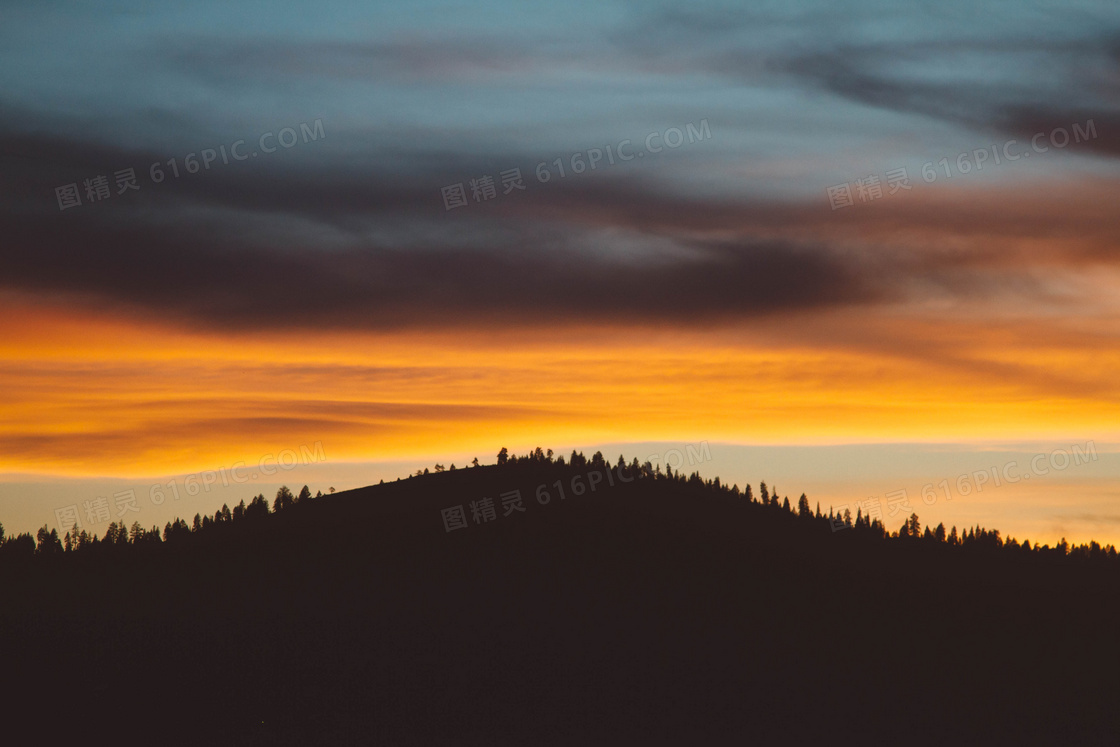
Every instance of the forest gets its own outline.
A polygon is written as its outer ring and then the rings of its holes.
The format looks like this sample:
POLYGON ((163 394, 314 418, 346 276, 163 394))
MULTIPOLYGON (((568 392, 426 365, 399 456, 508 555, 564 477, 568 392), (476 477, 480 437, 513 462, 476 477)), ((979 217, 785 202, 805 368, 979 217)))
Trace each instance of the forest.
POLYGON ((837 516, 801 495, 792 500, 773 485, 743 486, 603 454, 558 457, 540 448, 519 457, 502 449, 495 464, 431 469, 369 487, 326 494, 287 490, 150 529, 114 524, 101 536, 43 531, 5 539, 0 559, 0 667, 12 686, 2 703, 9 733, 31 732, 48 741, 105 730, 140 735, 168 744, 523 744, 901 742, 909 744, 1107 742, 1120 732, 1117 677, 1120 586, 1115 547, 1020 542, 993 529, 924 526, 915 514, 891 528, 861 514, 837 516))
MULTIPOLYGON (((1003 537, 998 529, 986 529, 980 526, 966 528, 959 534, 956 526, 923 527, 917 514, 913 513, 891 532, 880 519, 863 516, 861 509, 853 518, 847 508, 843 514, 822 514, 820 503, 813 509, 807 496, 802 492, 794 507, 788 496, 782 498, 764 482, 760 482, 757 496, 749 483, 743 487, 723 485, 718 477, 704 480, 697 471, 686 476, 648 463, 640 464, 636 458, 629 464, 621 454, 615 466, 608 464, 600 451, 589 458, 573 450, 568 461, 539 447, 524 456, 510 455, 504 447, 497 455, 497 467, 521 465, 568 468, 574 472, 587 467, 600 472, 627 470, 640 478, 653 481, 666 480, 698 489, 697 495, 737 499, 746 505, 769 509, 771 518, 778 512, 812 520, 811 525, 837 531, 847 528, 863 539, 917 541, 955 547, 993 550, 1052 558, 1069 557, 1076 560, 1116 560, 1117 552, 1113 545, 1102 546, 1095 541, 1071 546, 1063 539, 1053 547, 1003 537)), ((127 527, 112 521, 101 537, 75 527, 60 538, 57 530, 44 525, 35 536, 25 532, 6 539, 0 523, 0 559, 14 560, 75 554, 118 553, 128 546, 143 547, 186 541, 188 537, 231 522, 256 521, 312 499, 308 486, 304 485, 297 496, 286 486, 280 487, 271 503, 262 493, 251 498, 248 504, 243 500, 232 510, 225 504, 211 516, 196 513, 191 522, 178 518, 162 527, 143 528, 138 521, 127 527)), ((419 478, 433 473, 426 468, 407 478, 419 478)), ((434 474, 446 471, 442 465, 436 464, 434 474)), ((324 497, 320 490, 313 499, 324 497)), ((472 467, 481 466, 476 458, 472 467)))

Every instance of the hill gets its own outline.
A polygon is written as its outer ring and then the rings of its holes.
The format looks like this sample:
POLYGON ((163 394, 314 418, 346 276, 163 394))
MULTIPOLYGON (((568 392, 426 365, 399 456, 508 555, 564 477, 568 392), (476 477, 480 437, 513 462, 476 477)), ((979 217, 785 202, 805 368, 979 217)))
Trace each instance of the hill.
POLYGON ((65 552, 48 539, 31 557, 15 549, 0 553, 0 626, 6 687, 4 725, 11 734, 28 727, 50 743, 100 733, 165 743, 272 744, 795 744, 821 740, 844 743, 1109 742, 1120 730, 1116 677, 1120 572, 1114 548, 1028 548, 981 529, 954 542, 922 531, 891 537, 879 522, 858 521, 838 532, 830 518, 699 478, 581 457, 559 462, 538 453, 499 464, 437 473, 331 495, 251 508, 145 538, 124 533, 65 552))

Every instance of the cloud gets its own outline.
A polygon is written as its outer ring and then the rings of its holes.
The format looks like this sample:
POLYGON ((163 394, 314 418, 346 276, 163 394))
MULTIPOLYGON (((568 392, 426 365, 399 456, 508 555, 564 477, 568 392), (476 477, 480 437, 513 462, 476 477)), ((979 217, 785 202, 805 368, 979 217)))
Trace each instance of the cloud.
POLYGON ((422 172, 360 174, 339 163, 234 165, 156 185, 144 181, 142 190, 60 213, 49 184, 75 179, 74 174, 110 173, 121 165, 162 161, 157 155, 57 136, 12 134, 4 157, 0 189, 13 208, 0 222, 7 249, 0 288, 57 296, 88 304, 157 315, 175 321, 227 328, 304 326, 379 329, 429 325, 517 325, 560 322, 706 323, 803 309, 865 303, 885 295, 863 279, 858 263, 823 246, 746 237, 721 240, 670 236, 674 252, 648 264, 611 257, 610 243, 635 228, 613 221, 614 239, 598 226, 580 225, 580 210, 608 202, 641 223, 644 210, 684 218, 690 204, 627 179, 553 190, 551 206, 529 200, 474 219, 442 211, 437 184, 447 176, 422 172), (554 218, 540 214, 551 208, 564 214, 554 218), (384 228, 394 221, 404 221, 394 232, 384 228))
POLYGON ((1078 147, 1108 157, 1120 156, 1120 111, 1115 102, 1120 89, 1120 54, 1116 51, 1120 30, 1115 27, 1091 32, 1074 41, 1025 38, 997 41, 983 39, 854 45, 798 51, 771 61, 771 71, 792 75, 794 79, 861 105, 962 125, 971 129, 1025 138, 1095 121, 1097 134, 1078 147), (960 69, 960 58, 981 61, 995 69, 988 77, 965 76, 960 69), (1047 79, 1032 78, 1028 71, 1045 70, 1047 79))
MULTIPOLYGON (((438 187, 490 168, 488 159, 462 158, 444 164, 432 148, 400 153, 383 168, 364 170, 328 150, 322 159, 284 159, 285 153, 151 184, 144 165, 165 160, 155 153, 52 133, 7 133, 8 148, 0 157, 0 193, 11 208, 0 220, 5 246, 0 289, 34 293, 91 309, 155 316, 176 323, 226 329, 312 328, 380 330, 425 327, 510 327, 589 324, 710 326, 791 313, 868 307, 934 296, 962 299, 1007 294, 1038 298, 1048 293, 1033 271, 1042 265, 1108 261, 1118 225, 1108 202, 1071 191, 1063 201, 1030 192, 951 190, 835 214, 820 201, 696 197, 638 171, 586 175, 449 212, 443 209, 438 187), (129 166, 139 167, 142 190, 59 212, 52 186, 129 166), (1044 250, 1032 249, 1041 237, 1051 237, 1044 250)), ((1114 187, 1104 182, 1089 187, 1106 192, 1114 187)), ((519 162, 513 152, 500 163, 519 162)))

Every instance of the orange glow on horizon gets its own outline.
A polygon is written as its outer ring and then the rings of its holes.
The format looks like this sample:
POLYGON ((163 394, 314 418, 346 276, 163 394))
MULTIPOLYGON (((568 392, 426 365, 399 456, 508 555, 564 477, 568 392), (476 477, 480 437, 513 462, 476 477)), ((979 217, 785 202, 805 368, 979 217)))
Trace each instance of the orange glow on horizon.
POLYGON ((1117 433, 1119 387, 1103 374, 1120 363, 1120 354, 1089 334, 1073 335, 1059 321, 974 325, 927 321, 911 313, 893 319, 840 313, 809 322, 765 320, 747 330, 617 329, 508 330, 500 333, 317 334, 305 331, 264 334, 194 332, 120 318, 92 320, 78 313, 8 300, 2 304, 0 385, 6 395, 0 405, 0 472, 70 475, 146 476, 206 469, 322 441, 330 461, 408 458, 493 448, 605 441, 707 440, 740 443, 830 443, 1051 438, 1108 439, 1117 433))

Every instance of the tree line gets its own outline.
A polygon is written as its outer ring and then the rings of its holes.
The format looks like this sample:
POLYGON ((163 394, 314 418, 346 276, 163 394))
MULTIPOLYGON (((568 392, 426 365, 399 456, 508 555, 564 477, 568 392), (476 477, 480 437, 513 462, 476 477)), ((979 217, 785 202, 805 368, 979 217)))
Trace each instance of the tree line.
MULTIPOLYGON (((685 485, 711 495, 742 502, 753 511, 764 511, 775 517, 788 517, 831 533, 843 529, 853 536, 872 540, 986 550, 1049 557, 1117 561, 1116 547, 1092 542, 1071 546, 1064 538, 1053 546, 1003 536, 999 530, 977 526, 958 531, 957 526, 923 526, 914 512, 895 530, 889 530, 881 519, 864 515, 860 508, 854 518, 847 508, 841 516, 831 509, 824 515, 818 502, 814 509, 803 492, 794 505, 787 496, 780 497, 776 488, 760 482, 757 495, 749 483, 741 490, 737 484, 729 486, 718 478, 703 479, 698 471, 687 474, 634 458, 629 464, 621 454, 613 466, 599 451, 589 458, 574 449, 568 458, 538 447, 522 456, 513 455, 504 446, 496 456, 497 469, 544 467, 625 471, 639 478, 685 485)), ((129 527, 113 521, 102 536, 74 527, 60 538, 57 530, 42 526, 34 536, 26 532, 7 538, 0 523, 0 560, 105 552, 126 547, 144 547, 177 542, 228 523, 256 522, 313 498, 307 485, 295 496, 286 485, 279 488, 271 504, 262 493, 231 508, 224 504, 213 516, 196 514, 190 523, 178 517, 160 529, 154 526, 147 530, 136 521, 129 527)), ((422 478, 432 473, 426 468, 408 476, 422 478)), ((437 463, 435 473, 448 471, 437 463)), ((481 467, 476 457, 470 467, 481 467)), ((321 490, 314 498, 322 498, 321 490)))
MULTIPOLYGON (((296 495, 286 486, 280 486, 272 503, 261 493, 247 503, 243 500, 231 510, 226 503, 212 516, 196 513, 191 524, 179 517, 166 523, 162 531, 156 526, 146 529, 137 521, 128 527, 123 523, 112 522, 101 536, 75 526, 60 537, 57 530, 42 526, 33 537, 29 532, 7 537, 0 522, 0 561, 41 556, 51 557, 86 553, 95 554, 114 551, 114 548, 150 546, 178 542, 191 535, 209 531, 212 527, 232 523, 254 522, 313 498, 306 484, 296 495)), ((323 494, 319 490, 314 498, 321 498, 323 494)))
MULTIPOLYGON (((819 501, 813 509, 806 494, 802 493, 794 506, 787 495, 780 498, 777 489, 761 481, 757 496, 749 483, 741 490, 737 484, 727 486, 717 477, 704 480, 697 470, 686 476, 666 465, 664 470, 648 461, 642 463, 636 458, 628 465, 621 454, 614 469, 627 469, 641 477, 657 480, 669 480, 704 489, 708 492, 739 500, 775 515, 789 516, 833 533, 843 529, 855 536, 875 540, 997 551, 1049 557, 1065 557, 1087 560, 1117 560, 1117 549, 1111 544, 1103 546, 1095 541, 1071 546, 1064 537, 1054 546, 1006 537, 997 529, 988 529, 979 525, 959 530, 955 525, 948 529, 941 522, 935 527, 923 526, 918 515, 912 512, 895 531, 889 530, 881 519, 864 515, 861 508, 852 516, 849 509, 838 515, 830 506, 828 514, 823 514, 819 501)), ((503 447, 497 457, 498 465, 536 464, 552 464, 577 468, 609 468, 608 463, 600 451, 588 459, 581 452, 573 451, 566 463, 563 455, 554 459, 554 451, 538 448, 522 456, 512 455, 503 447)))

